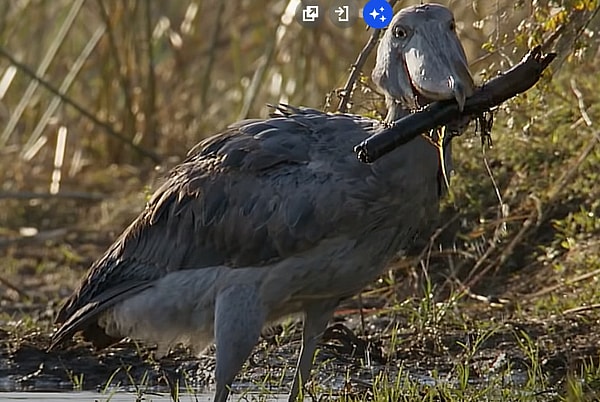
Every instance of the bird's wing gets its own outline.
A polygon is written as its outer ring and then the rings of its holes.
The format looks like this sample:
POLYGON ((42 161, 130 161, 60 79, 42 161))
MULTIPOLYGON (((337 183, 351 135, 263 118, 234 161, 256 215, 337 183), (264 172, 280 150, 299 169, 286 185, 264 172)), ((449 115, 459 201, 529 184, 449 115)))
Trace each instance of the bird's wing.
POLYGON ((60 339, 80 329, 96 315, 133 292, 141 290, 170 271, 225 265, 231 267, 260 266, 272 263, 309 248, 324 238, 334 235, 357 216, 344 216, 345 210, 368 213, 366 204, 349 207, 348 203, 362 203, 360 197, 350 198, 341 189, 362 188, 357 184, 368 176, 369 166, 356 161, 351 147, 369 135, 373 121, 345 115, 328 115, 317 111, 281 108, 282 116, 265 120, 240 122, 221 134, 208 138, 193 149, 186 160, 175 168, 149 201, 145 209, 98 261, 94 263, 81 285, 67 301, 58 314, 57 321, 70 323, 57 332, 54 339, 60 339), (343 184, 343 180, 356 181, 343 184))

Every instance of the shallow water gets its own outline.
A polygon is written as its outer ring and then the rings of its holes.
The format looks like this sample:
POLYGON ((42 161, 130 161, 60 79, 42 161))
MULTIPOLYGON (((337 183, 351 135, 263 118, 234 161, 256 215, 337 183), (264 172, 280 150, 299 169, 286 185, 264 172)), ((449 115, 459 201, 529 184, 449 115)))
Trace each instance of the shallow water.
MULTIPOLYGON (((145 349, 132 342, 124 342, 99 352, 82 342, 73 342, 63 349, 47 351, 48 335, 42 331, 18 339, 0 331, 0 340, 4 341, 0 351, 0 402, 5 401, 170 401, 169 387, 179 383, 181 401, 211 401, 213 396, 215 359, 213 349, 198 358, 182 348, 158 360, 153 357, 151 348, 145 349), (139 397, 135 391, 139 389, 145 392, 139 397)), ((456 386, 456 362, 464 357, 464 349, 461 345, 471 335, 460 330, 446 331, 435 339, 436 349, 431 338, 415 337, 411 334, 403 335, 390 360, 386 359, 379 342, 365 342, 334 324, 333 329, 317 353, 312 380, 336 393, 350 389, 358 394, 371 392, 377 386, 377 378, 383 372, 392 384, 398 376, 407 376, 411 381, 427 386, 435 386, 440 383, 456 386), (442 346, 446 353, 438 353, 442 346)), ((294 366, 300 342, 300 335, 293 331, 284 342, 275 344, 268 336, 259 345, 233 385, 235 392, 230 401, 278 401, 287 399, 284 394, 292 381, 294 366), (265 390, 274 392, 267 396, 265 390)), ((523 355, 515 344, 512 326, 503 331, 498 331, 489 337, 473 359, 470 369, 475 374, 469 380, 469 385, 484 387, 500 378, 502 384, 518 388, 527 384, 529 368, 523 355)), ((375 316, 366 318, 368 328, 385 328, 391 325, 391 318, 375 316)), ((560 372, 564 360, 556 358, 543 367, 549 372, 560 372)), ((528 333, 543 333, 537 326, 528 326, 528 333)), ((560 334, 574 327, 567 323, 560 334)), ((594 333, 589 323, 586 332, 594 333)))
MULTIPOLYGON (((101 402, 105 401, 116 402, 149 401, 160 402, 170 402, 172 398, 167 394, 146 394, 140 399, 136 399, 137 395, 134 393, 126 393, 104 394, 92 392, 11 392, 9 393, 0 393, 0 402, 25 401, 64 401, 101 402)), ((196 400, 192 395, 180 397, 181 402, 188 401, 210 401, 211 395, 198 395, 196 400)))
MULTIPOLYGON (((172 400, 169 394, 163 393, 145 393, 140 397, 135 393, 120 392, 110 393, 101 393, 85 391, 83 392, 16 392, 0 393, 0 402, 27 401, 27 402, 42 401, 105 402, 132 402, 136 401, 151 402, 171 402, 172 400)), ((236 401, 257 401, 280 402, 288 400, 285 395, 271 395, 267 397, 263 395, 245 394, 236 394, 229 400, 236 401)), ((214 395, 210 393, 203 393, 199 394, 181 394, 179 397, 180 402, 207 402, 212 401, 214 395)))

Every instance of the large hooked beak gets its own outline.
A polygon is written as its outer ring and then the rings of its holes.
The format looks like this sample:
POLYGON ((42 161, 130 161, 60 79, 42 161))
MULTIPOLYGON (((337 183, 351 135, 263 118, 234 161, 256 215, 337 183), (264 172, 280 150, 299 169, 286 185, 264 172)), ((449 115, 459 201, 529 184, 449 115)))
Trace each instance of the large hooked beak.
POLYGON ((425 29, 417 29, 406 44, 403 51, 404 65, 412 87, 416 105, 421 106, 432 101, 450 99, 455 98, 462 112, 467 97, 473 95, 474 83, 468 68, 464 51, 455 33, 443 25, 430 25, 425 29))
POLYGON ((391 122, 400 117, 403 110, 410 109, 415 110, 435 100, 455 99, 462 111, 465 101, 474 92, 474 85, 463 48, 452 26, 452 14, 447 8, 436 4, 425 4, 404 9, 395 16, 379 44, 376 64, 372 74, 373 81, 385 92, 388 114, 386 121, 391 122))

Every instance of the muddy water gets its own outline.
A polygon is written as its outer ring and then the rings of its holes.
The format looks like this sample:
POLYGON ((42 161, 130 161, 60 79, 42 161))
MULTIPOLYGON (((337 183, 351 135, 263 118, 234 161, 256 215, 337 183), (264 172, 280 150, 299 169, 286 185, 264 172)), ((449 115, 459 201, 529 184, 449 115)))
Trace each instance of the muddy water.
MULTIPOLYGON (((152 349, 143 349, 133 342, 124 342, 102 351, 95 351, 83 342, 72 341, 59 350, 48 351, 49 335, 44 331, 17 336, 0 332, 0 401, 138 401, 170 401, 169 385, 180 384, 181 401, 211 400, 210 390, 214 389, 214 349, 199 358, 184 349, 177 350, 158 360, 153 357, 152 349), (136 389, 144 390, 143 399, 137 398, 136 389)), ((400 333, 398 343, 386 350, 378 340, 366 342, 356 337, 355 332, 335 324, 328 330, 316 358, 313 381, 336 392, 349 389, 354 393, 368 395, 382 370, 392 379, 397 375, 408 375, 410 379, 426 386, 434 386, 440 381, 453 383, 456 361, 464 361, 464 345, 481 335, 477 332, 466 332, 462 329, 446 328, 438 334, 400 333)), ((516 343, 515 332, 527 333, 530 338, 552 346, 553 350, 541 350, 540 369, 549 376, 549 384, 558 384, 565 376, 567 363, 599 355, 596 345, 600 344, 594 321, 574 319, 553 324, 550 337, 545 323, 507 323, 486 337, 470 364, 470 371, 475 374, 470 381, 470 385, 485 384, 497 374, 510 387, 521 388, 528 380, 528 358, 516 343), (578 339, 578 344, 564 339, 578 339)), ((300 344, 300 331, 294 330, 276 341, 265 335, 234 384, 237 391, 232 400, 265 400, 263 390, 284 394, 292 381, 294 366, 300 344)), ((395 319, 379 317, 366 319, 366 328, 381 332, 395 319)), ((274 396, 265 399, 279 401, 287 398, 274 396)))
MULTIPOLYGON (((116 402, 131 402, 135 401, 154 402, 168 402, 172 401, 171 397, 167 394, 161 394, 147 393, 140 396, 134 393, 119 392, 111 394, 103 394, 92 392, 70 392, 66 393, 46 392, 24 392, 22 393, 0 393, 0 402, 5 402, 28 401, 26 402, 41 401, 94 402, 101 402, 105 401, 116 402)), ((180 402, 207 402, 212 401, 213 395, 207 393, 205 394, 184 394, 179 396, 180 402)), ((270 396, 266 399, 264 396, 258 397, 258 395, 247 394, 240 400, 250 401, 257 400, 273 402, 278 402, 286 400, 285 396, 270 396)), ((234 397, 234 401, 238 399, 234 397)))
MULTIPOLYGON (((171 401, 170 395, 150 394, 143 395, 143 399, 136 399, 137 395, 133 393, 102 394, 93 392, 70 392, 66 393, 48 392, 24 392, 22 393, 0 393, 0 402, 26 401, 30 402, 37 401, 50 401, 95 402, 109 401, 112 402, 130 402, 139 400, 147 401, 164 402, 171 401)), ((211 401, 211 395, 183 395, 180 399, 181 402, 192 401, 211 401)))
MULTIPOLYGON (((135 402, 139 401, 150 402, 171 402, 172 400, 169 394, 153 393, 147 393, 140 395, 133 393, 119 392, 105 393, 87 392, 28 392, 0 393, 0 402, 8 402, 25 401, 29 402, 40 401, 93 402, 135 402)), ((287 401, 286 395, 271 395, 267 397, 263 395, 245 394, 244 396, 236 395, 230 400, 253 401, 280 402, 287 401)), ((214 395, 209 393, 201 394, 185 394, 179 395, 179 402, 208 402, 212 401, 214 395)))
MULTIPOLYGON (((210 400, 210 393, 214 388, 214 349, 199 357, 182 348, 177 348, 168 355, 158 359, 154 357, 152 348, 145 349, 134 342, 124 342, 102 351, 95 351, 87 343, 72 341, 55 350, 48 351, 49 335, 41 331, 18 338, 0 334, 0 402, 4 400, 61 400, 61 394, 67 400, 76 400, 80 397, 89 396, 92 400, 105 401, 110 395, 105 390, 119 390, 111 400, 117 397, 135 401, 135 394, 126 394, 141 388, 145 393, 144 400, 169 400, 169 386, 179 384, 180 393, 191 392, 210 400), (74 393, 74 389, 85 393, 74 393)), ((292 381, 294 366, 300 344, 300 333, 294 329, 281 344, 275 346, 273 340, 266 333, 235 382, 236 400, 243 396, 267 390, 277 395, 285 392, 292 381)), ((318 354, 314 376, 315 380, 336 390, 344 389, 349 373, 349 366, 354 366, 353 350, 357 348, 359 355, 364 356, 366 346, 357 344, 354 334, 351 339, 346 339, 333 349, 324 346, 318 354)), ((373 359, 373 365, 358 364, 352 371, 353 377, 359 378, 368 385, 380 366, 376 362, 381 362, 381 356, 373 359)), ((335 338, 332 334, 328 339, 332 342, 335 338)), ((181 398, 182 402, 191 399, 181 398)))

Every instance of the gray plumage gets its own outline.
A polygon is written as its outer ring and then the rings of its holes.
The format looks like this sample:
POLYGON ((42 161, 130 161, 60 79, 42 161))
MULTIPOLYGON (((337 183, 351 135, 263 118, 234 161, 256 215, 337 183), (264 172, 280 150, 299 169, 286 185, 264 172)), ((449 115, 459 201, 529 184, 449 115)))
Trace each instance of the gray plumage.
MULTIPOLYGON (((351 115, 321 113, 315 110, 281 105, 268 120, 247 120, 233 124, 226 131, 199 143, 184 162, 174 168, 140 215, 92 267, 84 280, 60 311, 56 321, 63 323, 52 339, 54 346, 79 331, 101 348, 128 336, 157 344, 161 353, 178 342, 193 346, 199 353, 215 339, 217 350, 215 402, 226 401, 230 384, 257 342, 263 325, 300 312, 304 317, 303 344, 289 400, 295 400, 301 385, 308 379, 317 341, 340 300, 352 296, 378 277, 394 254, 407 246, 418 232, 426 230, 437 211, 440 192, 438 151, 421 136, 369 165, 357 161, 352 148, 381 127, 378 121, 351 115)), ((400 106, 410 108, 435 99, 456 98, 460 103, 474 88, 463 51, 454 32, 452 14, 439 4, 407 8, 397 15, 381 41, 374 77, 384 91, 392 116, 398 115, 400 106), (397 36, 398 26, 407 35, 397 36)))

